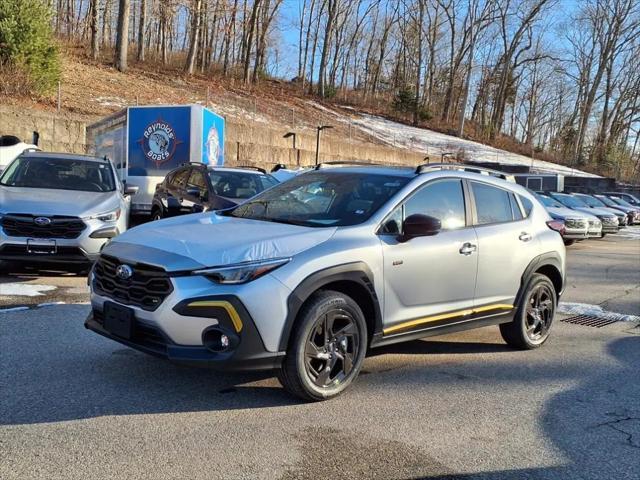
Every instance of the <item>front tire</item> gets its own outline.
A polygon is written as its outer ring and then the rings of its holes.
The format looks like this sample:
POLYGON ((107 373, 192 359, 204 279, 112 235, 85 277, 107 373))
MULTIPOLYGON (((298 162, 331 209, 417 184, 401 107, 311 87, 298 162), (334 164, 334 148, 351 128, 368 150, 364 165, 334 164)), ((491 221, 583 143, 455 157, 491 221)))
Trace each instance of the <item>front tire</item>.
POLYGON ((500 333, 507 344, 517 349, 526 350, 538 348, 548 339, 557 307, 557 298, 554 285, 547 276, 540 274, 534 274, 528 282, 512 323, 500 324, 500 333))
POLYGON ((155 221, 160 220, 163 218, 161 209, 155 208, 152 212, 151 217, 151 221, 155 221))
POLYGON ((326 400, 337 396, 349 386, 358 375, 365 357, 368 339, 366 321, 358 304, 351 298, 339 292, 331 291, 321 291, 313 294, 300 312, 293 330, 284 362, 278 373, 278 379, 287 391, 307 401, 315 401, 326 400))
POLYGON ((574 239, 564 239, 563 241, 565 246, 570 246, 574 244, 576 240, 574 239))

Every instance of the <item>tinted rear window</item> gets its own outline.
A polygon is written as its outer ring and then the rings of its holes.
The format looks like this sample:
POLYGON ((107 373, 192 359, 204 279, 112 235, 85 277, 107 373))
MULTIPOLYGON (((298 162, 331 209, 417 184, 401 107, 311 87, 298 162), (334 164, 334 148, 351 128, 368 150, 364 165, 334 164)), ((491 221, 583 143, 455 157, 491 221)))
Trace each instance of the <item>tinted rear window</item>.
POLYGON ((507 222, 513 220, 513 215, 510 198, 510 192, 485 184, 476 182, 472 182, 473 193, 476 205, 477 219, 477 224, 487 224, 507 222))

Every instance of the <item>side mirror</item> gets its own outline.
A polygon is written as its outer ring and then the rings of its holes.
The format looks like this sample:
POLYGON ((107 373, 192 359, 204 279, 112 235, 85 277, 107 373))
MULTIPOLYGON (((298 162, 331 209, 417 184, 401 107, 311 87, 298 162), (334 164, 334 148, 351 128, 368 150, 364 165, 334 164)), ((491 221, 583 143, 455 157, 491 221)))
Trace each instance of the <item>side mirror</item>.
POLYGON ((123 192, 125 196, 132 196, 136 194, 139 190, 139 186, 135 185, 131 185, 125 184, 124 188, 124 192, 123 192))
POLYGON ((439 219, 430 216, 418 214, 413 214, 406 218, 403 223, 403 233, 398 236, 398 241, 402 243, 417 237, 437 235, 441 229, 441 223, 439 219))
POLYGON ((189 197, 190 196, 197 198, 200 198, 201 196, 201 192, 199 188, 195 187, 187 187, 186 189, 186 193, 189 197))

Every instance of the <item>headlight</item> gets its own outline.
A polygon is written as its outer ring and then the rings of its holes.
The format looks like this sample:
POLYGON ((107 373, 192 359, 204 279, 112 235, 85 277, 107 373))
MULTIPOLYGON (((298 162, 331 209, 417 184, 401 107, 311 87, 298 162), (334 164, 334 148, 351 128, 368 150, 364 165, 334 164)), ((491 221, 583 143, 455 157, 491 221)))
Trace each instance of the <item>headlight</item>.
POLYGON ((119 218, 121 214, 121 210, 122 209, 119 208, 115 209, 115 210, 95 215, 88 217, 88 219, 96 219, 105 222, 110 222, 117 221, 119 218))
POLYGON ((264 261, 248 262, 222 267, 216 267, 194 271, 192 275, 203 275, 213 282, 221 284, 240 284, 249 282, 258 278, 276 269, 289 262, 291 258, 284 258, 282 259, 275 259, 264 261))

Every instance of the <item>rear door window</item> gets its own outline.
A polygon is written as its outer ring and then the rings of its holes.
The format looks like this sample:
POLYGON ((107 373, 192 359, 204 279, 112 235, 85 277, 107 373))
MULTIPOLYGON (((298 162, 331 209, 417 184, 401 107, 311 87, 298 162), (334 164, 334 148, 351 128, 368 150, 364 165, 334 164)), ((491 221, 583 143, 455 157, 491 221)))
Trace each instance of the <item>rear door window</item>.
POLYGON ((477 224, 481 225, 486 224, 500 223, 509 222, 514 220, 514 215, 511 204, 510 192, 487 184, 476 182, 471 182, 476 207, 477 217, 477 224))
POLYGON ((176 189, 180 188, 184 188, 187 182, 189 176, 190 170, 189 168, 185 168, 178 171, 174 174, 170 180, 169 186, 176 189))
POLYGON ((206 197, 208 190, 207 181, 204 173, 201 169, 193 168, 186 187, 193 188, 197 188, 200 192, 200 197, 206 197))

